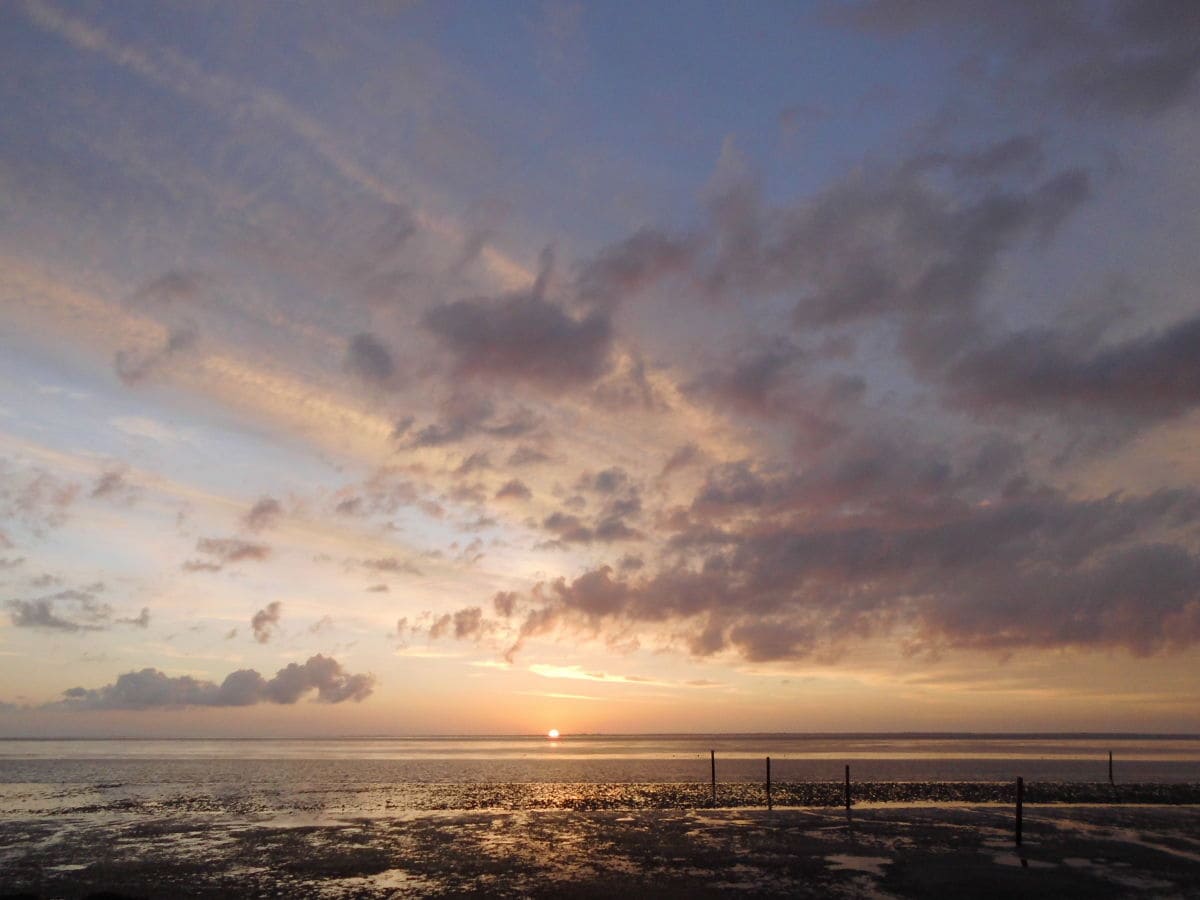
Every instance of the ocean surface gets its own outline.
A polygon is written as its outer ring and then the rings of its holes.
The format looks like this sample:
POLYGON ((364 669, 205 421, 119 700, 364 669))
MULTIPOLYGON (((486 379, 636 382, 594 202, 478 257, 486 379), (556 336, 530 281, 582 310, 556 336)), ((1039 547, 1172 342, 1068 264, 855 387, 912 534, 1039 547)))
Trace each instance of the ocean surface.
POLYGON ((854 782, 1010 782, 1020 775, 1028 782, 1107 782, 1110 750, 1117 783, 1200 783, 1200 736, 1022 735, 825 735, 565 735, 554 741, 544 736, 238 740, 0 740, 0 815, 177 808, 381 813, 385 811, 555 805, 573 797, 633 796, 625 785, 659 785, 652 803, 688 803, 692 793, 704 796, 711 776, 710 750, 716 753, 717 778, 731 802, 764 779, 765 757, 770 756, 774 783, 840 782, 849 764, 854 782))

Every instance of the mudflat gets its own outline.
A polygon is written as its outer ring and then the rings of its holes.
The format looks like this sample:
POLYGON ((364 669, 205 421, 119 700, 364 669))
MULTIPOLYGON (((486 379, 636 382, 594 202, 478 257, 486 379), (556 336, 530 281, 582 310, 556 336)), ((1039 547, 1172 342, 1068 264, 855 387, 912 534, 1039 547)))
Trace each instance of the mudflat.
POLYGON ((241 815, 218 812, 108 814, 10 818, 0 824, 0 871, 4 872, 2 896, 84 897, 99 892, 128 897, 405 897, 409 896, 568 897, 710 897, 743 895, 761 897, 1200 897, 1200 805, 1030 805, 1025 808, 1023 844, 1015 846, 1012 806, 935 804, 869 804, 847 811, 816 807, 768 810, 759 808, 592 810, 561 809, 414 811, 372 815, 241 815))

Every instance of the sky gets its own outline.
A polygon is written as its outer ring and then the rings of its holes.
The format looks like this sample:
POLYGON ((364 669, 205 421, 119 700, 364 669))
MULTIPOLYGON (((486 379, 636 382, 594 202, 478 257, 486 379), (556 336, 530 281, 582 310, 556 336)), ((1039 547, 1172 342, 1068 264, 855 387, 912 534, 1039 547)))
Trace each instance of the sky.
POLYGON ((1200 6, 1190 0, 806 2, 216 3, 17 0, 0 5, 0 633, 0 736, 293 736, 718 731, 1200 731, 1200 219, 1200 6))

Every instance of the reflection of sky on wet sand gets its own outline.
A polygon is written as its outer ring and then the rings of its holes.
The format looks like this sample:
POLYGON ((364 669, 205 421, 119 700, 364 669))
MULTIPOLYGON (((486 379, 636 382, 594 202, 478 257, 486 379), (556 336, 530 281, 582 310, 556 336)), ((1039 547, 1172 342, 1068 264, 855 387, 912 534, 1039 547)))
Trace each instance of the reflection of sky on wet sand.
POLYGON ((929 896, 933 890, 964 892, 983 884, 1009 895, 1063 897, 1104 895, 1135 889, 1167 893, 1185 891, 1200 875, 1197 808, 1077 807, 1039 809, 1028 821, 1026 844, 1018 850, 1011 845, 1011 813, 1004 808, 881 807, 855 811, 851 820, 836 810, 738 810, 433 812, 375 819, 351 814, 322 821, 219 815, 196 817, 115 815, 102 823, 72 816, 34 819, 8 818, 0 825, 0 856, 18 887, 36 870, 43 890, 155 887, 156 892, 268 892, 327 897, 419 896, 477 893, 493 896, 561 896, 565 891, 606 896, 653 887, 660 894, 703 896, 747 893, 759 896, 929 896))

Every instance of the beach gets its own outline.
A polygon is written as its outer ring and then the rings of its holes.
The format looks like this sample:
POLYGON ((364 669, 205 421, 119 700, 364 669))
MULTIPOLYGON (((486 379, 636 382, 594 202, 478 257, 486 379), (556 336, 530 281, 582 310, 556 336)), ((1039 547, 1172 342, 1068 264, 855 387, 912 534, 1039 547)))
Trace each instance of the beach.
POLYGON ((755 736, 576 736, 554 742, 532 737, 285 741, 0 741, 0 896, 83 897, 102 892, 128 897, 679 896, 829 897, 1024 896, 1063 897, 1200 896, 1200 742, 1196 738, 755 736), (1024 776, 1023 842, 1015 845, 1016 775, 1024 776), (1114 784, 1106 779, 1108 745, 1118 747, 1114 784), (772 809, 767 808, 764 762, 772 756, 772 809), (846 765, 851 768, 851 811, 844 809, 846 765), (716 799, 712 786, 710 745, 716 754, 716 799))
POLYGON ((1047 805, 1026 807, 1023 845, 1013 841, 1013 810, 1005 804, 863 804, 848 812, 835 808, 756 808, 587 810, 562 809, 409 811, 374 816, 177 811, 109 810, 5 820, 0 826, 0 860, 7 896, 80 897, 104 891, 128 897, 407 897, 411 896, 578 897, 638 896, 875 897, 971 896, 976 897, 1200 897, 1200 808, 1195 805, 1047 805))

